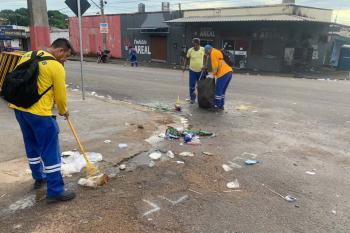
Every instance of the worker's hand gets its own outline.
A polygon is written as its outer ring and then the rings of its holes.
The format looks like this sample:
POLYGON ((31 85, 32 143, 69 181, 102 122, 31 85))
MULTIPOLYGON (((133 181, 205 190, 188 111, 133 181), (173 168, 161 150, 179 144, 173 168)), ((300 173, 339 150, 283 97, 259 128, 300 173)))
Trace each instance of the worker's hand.
POLYGON ((69 112, 67 110, 67 112, 63 114, 59 114, 65 118, 65 120, 67 120, 69 116, 69 112))

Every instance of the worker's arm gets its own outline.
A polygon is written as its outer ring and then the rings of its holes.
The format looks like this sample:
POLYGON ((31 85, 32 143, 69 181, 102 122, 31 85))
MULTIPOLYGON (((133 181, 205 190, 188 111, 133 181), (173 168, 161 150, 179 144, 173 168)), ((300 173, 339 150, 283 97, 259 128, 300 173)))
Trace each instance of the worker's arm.
POLYGON ((221 61, 220 60, 219 56, 213 51, 211 54, 211 60, 212 70, 212 74, 215 76, 218 72, 219 66, 221 61))
POLYGON ((57 106, 59 114, 63 116, 68 117, 67 101, 66 84, 66 76, 64 68, 60 63, 56 62, 52 62, 52 64, 53 70, 52 68, 53 75, 52 73, 53 81, 53 89, 55 102, 57 106))
POLYGON ((190 48, 187 52, 186 56, 184 60, 183 69, 184 72, 186 68, 189 60, 190 60, 191 56, 191 50, 190 48))
POLYGON ((204 54, 203 59, 203 65, 202 70, 207 70, 208 68, 208 62, 209 56, 206 54, 204 54))

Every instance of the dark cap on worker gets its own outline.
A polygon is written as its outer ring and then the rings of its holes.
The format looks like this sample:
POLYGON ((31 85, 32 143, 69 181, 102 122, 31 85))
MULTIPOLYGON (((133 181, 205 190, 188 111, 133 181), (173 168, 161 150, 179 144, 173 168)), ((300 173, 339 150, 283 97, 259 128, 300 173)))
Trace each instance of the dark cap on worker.
POLYGON ((211 52, 210 51, 213 47, 210 45, 208 44, 204 46, 205 52, 207 53, 211 52))

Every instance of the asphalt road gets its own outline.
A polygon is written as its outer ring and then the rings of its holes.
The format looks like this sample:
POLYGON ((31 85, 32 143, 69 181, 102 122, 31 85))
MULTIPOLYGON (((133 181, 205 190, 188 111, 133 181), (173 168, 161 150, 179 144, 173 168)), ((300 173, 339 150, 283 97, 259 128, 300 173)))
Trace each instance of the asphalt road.
MULTIPOLYGON (((78 192, 78 198, 70 203, 51 206, 41 202, 32 207, 20 210, 12 214, 0 215, 0 232, 153 232, 165 233, 176 232, 201 233, 264 232, 268 233, 291 232, 320 233, 339 232, 350 233, 350 185, 350 155, 349 151, 350 119, 350 82, 285 78, 276 76, 235 75, 226 94, 225 112, 216 114, 198 108, 183 101, 183 116, 187 118, 192 128, 207 130, 215 133, 217 137, 200 139, 202 144, 198 146, 184 145, 177 141, 165 141, 153 146, 163 151, 172 150, 184 164, 178 164, 174 160, 157 161, 154 167, 148 167, 148 153, 143 154, 125 162, 130 171, 122 171, 107 185, 95 190, 78 187, 76 175, 66 180, 67 187, 78 192), (247 159, 258 159, 260 164, 248 166, 244 164, 247 159), (184 151, 194 152, 194 157, 183 157, 178 154, 184 151), (283 198, 288 195, 295 197, 297 201, 289 203, 283 198), (227 183, 235 181, 235 190, 227 188, 227 183), (231 171, 223 171, 223 163, 230 167, 231 171), (212 156, 204 155, 203 152, 212 152, 212 156)), ((184 77, 182 71, 141 67, 135 68, 111 64, 85 63, 85 82, 88 95, 101 95, 140 104, 172 106, 179 94, 184 101, 187 95, 187 72, 184 77)), ((113 142, 128 142, 130 147, 125 153, 145 141, 137 126, 141 121, 146 135, 156 129, 156 124, 164 124, 177 114, 159 116, 155 113, 138 109, 143 112, 131 111, 127 106, 137 109, 138 106, 125 104, 111 105, 103 100, 95 101, 91 98, 85 102, 77 101, 70 102, 70 110, 74 119, 89 119, 85 122, 76 122, 86 145, 115 159, 118 155, 115 144, 106 145, 101 138, 107 132, 112 135, 113 142)), ((70 89, 75 89, 80 83, 79 62, 70 62, 65 65, 70 89)), ((1 196, 2 201, 24 194, 31 184, 28 180, 24 187, 13 184, 16 194, 1 196)), ((4 141, 9 140, 7 134, 13 134, 14 122, 2 127, 4 141)), ((63 128, 61 136, 64 147, 69 141, 67 129, 63 128)), ((11 113, 8 109, 0 118, 8 121, 11 113)), ((17 133, 12 141, 20 141, 17 133)), ((2 168, 11 173, 4 164, 2 168)), ((2 148, 4 154, 9 153, 2 148)))
MULTIPOLYGON (((184 110, 194 128, 205 129, 216 132, 217 138, 203 142, 202 150, 207 149, 218 155, 214 162, 209 164, 199 160, 195 171, 199 173, 208 172, 203 179, 198 181, 197 187, 200 191, 206 182, 210 181, 213 187, 218 185, 225 186, 225 182, 237 178, 241 185, 242 191, 226 196, 220 194, 207 196, 205 201, 200 202, 200 208, 194 201, 180 210, 180 216, 165 228, 181 225, 181 231, 190 232, 350 232, 350 202, 348 198, 350 194, 350 163, 349 144, 350 122, 350 81, 311 80, 243 74, 235 75, 230 84, 226 97, 225 113, 213 114, 185 104, 184 110), (222 163, 228 163, 232 161, 242 166, 233 169, 232 173, 225 173, 221 167, 222 163), (257 166, 247 167, 242 164, 244 159, 258 158, 262 163, 257 166), (274 191, 284 196, 290 194, 297 198, 297 203, 288 203, 273 192, 274 191), (209 173, 214 165, 215 175, 209 173), (243 104, 247 109, 236 109, 243 104), (221 173, 221 181, 216 176, 221 173)), ((114 98, 142 104, 153 105, 159 103, 172 106, 178 94, 184 99, 187 95, 187 73, 183 76, 182 71, 140 67, 134 68, 119 65, 86 63, 84 71, 87 91, 96 91, 99 95, 109 95, 114 98)), ((74 86, 79 84, 79 67, 77 62, 70 62, 66 65, 68 80, 74 86)), ((164 227, 164 220, 154 224, 159 227, 164 227)))

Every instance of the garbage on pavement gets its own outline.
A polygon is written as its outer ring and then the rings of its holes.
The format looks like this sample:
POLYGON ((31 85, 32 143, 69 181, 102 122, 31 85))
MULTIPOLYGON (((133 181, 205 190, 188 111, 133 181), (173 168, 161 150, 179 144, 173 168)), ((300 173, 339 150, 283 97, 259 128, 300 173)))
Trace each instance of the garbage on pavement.
POLYGON ((200 145, 201 143, 199 136, 202 137, 210 137, 214 135, 213 133, 207 131, 201 130, 189 130, 187 129, 182 131, 170 126, 167 127, 165 134, 165 138, 169 140, 178 139, 182 138, 183 137, 185 143, 189 144, 190 145, 200 145))
POLYGON ((184 142, 187 143, 191 141, 194 135, 193 133, 188 133, 184 135, 184 142))
POLYGON ((227 183, 226 187, 230 189, 238 189, 240 187, 239 183, 237 179, 234 180, 234 181, 227 183))
POLYGON ((315 175, 317 173, 313 171, 306 171, 305 173, 309 175, 315 175))
POLYGON ((162 157, 162 153, 160 152, 154 152, 150 154, 149 153, 149 157, 153 160, 157 160, 161 158, 162 157))
POLYGON ((194 155, 194 153, 190 152, 182 152, 178 155, 185 157, 193 157, 194 155))
POLYGON ((294 196, 290 195, 284 196, 281 194, 275 191, 266 185, 264 184, 261 185, 266 188, 266 189, 280 197, 285 200, 289 202, 295 202, 297 200, 294 196))
POLYGON ((107 144, 111 143, 111 140, 106 140, 103 142, 107 144))
MULTIPOLYGON (((61 171, 63 175, 64 176, 68 176, 73 173, 79 173, 85 166, 86 168, 86 162, 84 159, 83 155, 76 151, 66 151, 61 154, 62 160, 61 171)), ((96 163, 97 162, 102 161, 103 157, 102 154, 93 152, 87 152, 86 154, 88 158, 92 163, 96 163)))
POLYGON ((122 143, 120 144, 118 144, 118 146, 120 149, 124 149, 128 147, 128 144, 122 143))
POLYGON ((234 170, 228 165, 226 164, 223 164, 222 167, 226 173, 227 172, 234 170))
POLYGON ((152 168, 153 167, 155 166, 155 162, 152 160, 150 160, 148 166, 152 168))
POLYGON ((285 200, 287 200, 289 202, 295 202, 297 199, 294 197, 290 195, 286 195, 288 196, 285 196, 285 200))
POLYGON ((214 156, 214 154, 210 152, 202 152, 202 154, 209 156, 214 156))
POLYGON ((185 131, 184 129, 184 134, 186 134, 191 133, 198 136, 210 136, 214 135, 214 134, 208 131, 202 130, 192 130, 186 129, 185 131))
POLYGON ((248 159, 250 160, 245 160, 245 164, 248 165, 253 165, 260 164, 260 161, 258 160, 252 160, 248 159))
POLYGON ((179 139, 181 137, 181 133, 176 129, 173 127, 169 126, 166 130, 165 135, 167 139, 179 139))
POLYGON ((187 142, 188 145, 201 145, 201 141, 200 141, 199 137, 195 136, 191 141, 187 142))
POLYGON ((86 178, 80 178, 78 182, 79 185, 89 187, 95 188, 99 186, 101 186, 107 183, 108 183, 109 177, 107 175, 101 174, 97 176, 94 176, 86 178))
POLYGON ((175 110, 179 112, 183 111, 182 110, 182 108, 180 104, 175 104, 174 107, 175 110))
POLYGON ((178 164, 184 164, 184 161, 174 161, 178 164))
POLYGON ((175 157, 173 152, 172 151, 168 151, 166 155, 170 158, 173 159, 175 157))
POLYGON ((126 169, 126 165, 125 164, 121 164, 119 167, 120 170, 125 170, 126 169))

